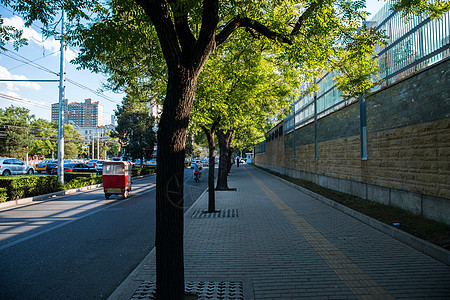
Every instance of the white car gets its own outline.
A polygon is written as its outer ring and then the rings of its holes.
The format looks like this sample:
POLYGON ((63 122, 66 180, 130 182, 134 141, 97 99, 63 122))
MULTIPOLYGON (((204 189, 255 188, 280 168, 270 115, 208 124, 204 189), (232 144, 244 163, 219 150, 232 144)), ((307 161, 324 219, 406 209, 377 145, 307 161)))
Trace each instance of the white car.
POLYGON ((95 168, 98 174, 99 172, 101 175, 103 168, 104 161, 105 162, 108 160, 97 160, 97 162, 95 164, 95 168))
POLYGON ((4 157, 0 157, 0 174, 4 176, 13 175, 20 175, 25 174, 32 175, 34 174, 34 170, 33 166, 25 164, 25 163, 15 158, 4 157))

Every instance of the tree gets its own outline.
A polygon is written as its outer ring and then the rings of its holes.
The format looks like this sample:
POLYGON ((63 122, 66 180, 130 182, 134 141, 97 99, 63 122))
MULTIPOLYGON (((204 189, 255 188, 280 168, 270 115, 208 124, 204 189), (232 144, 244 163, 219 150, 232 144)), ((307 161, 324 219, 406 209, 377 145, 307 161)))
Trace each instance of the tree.
POLYGON ((57 153, 57 134, 58 132, 56 124, 43 119, 36 119, 32 124, 32 132, 33 146, 30 152, 31 154, 40 156, 41 155, 51 157, 53 153, 57 153))
MULTIPOLYGON (((364 6, 364 1, 337 0, 299 1, 226 1, 210 0, 198 1, 135 0, 143 11, 135 10, 135 6, 124 5, 124 12, 129 12, 129 24, 138 30, 145 29, 132 20, 143 20, 139 16, 148 17, 151 21, 157 38, 144 44, 150 48, 152 44, 159 42, 166 66, 167 82, 163 108, 158 133, 158 152, 156 199, 157 205, 157 230, 156 237, 157 287, 158 297, 162 299, 182 299, 184 291, 183 226, 183 183, 184 151, 187 129, 198 77, 205 63, 216 47, 224 43, 232 34, 240 29, 245 29, 252 37, 266 40, 271 46, 283 48, 289 61, 305 71, 305 77, 311 77, 328 69, 343 66, 342 70, 349 79, 342 82, 351 82, 359 87, 350 89, 354 92, 368 87, 371 74, 352 71, 360 65, 350 63, 356 60, 369 62, 373 53, 373 46, 381 36, 372 29, 364 29, 362 35, 356 37, 356 28, 366 15, 360 11, 364 6)), ((39 20, 45 25, 50 24, 60 7, 59 1, 49 3, 40 1, 18 1, 17 6, 14 1, 12 7, 25 15, 26 24, 30 25, 32 21, 39 20)), ((103 9, 98 2, 86 0, 63 1, 69 20, 79 21, 83 18, 87 18, 86 10, 91 10, 98 14, 110 16, 115 12, 103 9)), ((418 2, 405 0, 410 6, 418 2)), ((10 0, 2 0, 6 5, 11 4, 10 0)), ((130 83, 140 83, 131 78, 130 83)), ((374 68, 365 68, 370 72, 374 68)), ((99 51, 100 56, 105 54, 99 51)))
MULTIPOLYGON (((154 124, 153 120, 149 113, 149 108, 143 103, 137 102, 136 99, 129 95, 123 99, 122 106, 118 107, 115 113, 117 120, 116 132, 112 135, 117 138, 124 147, 127 155, 131 156, 133 160, 139 158, 142 162, 152 156, 156 139, 155 131, 153 130, 154 124)), ((144 165, 141 162, 141 167, 144 165)))
POLYGON ((110 138, 108 142, 107 156, 110 157, 118 156, 119 152, 120 146, 117 140, 112 138, 110 138))
POLYGON ((4 26, 3 24, 3 20, 0 14, 0 50, 4 51, 6 47, 4 47, 6 43, 12 41, 13 43, 13 48, 16 50, 20 47, 28 44, 26 40, 22 36, 23 31, 22 30, 18 30, 15 28, 11 26, 4 26))
MULTIPOLYGON (((33 155, 44 156, 53 156, 57 152, 58 132, 57 123, 48 121, 43 119, 39 119, 31 121, 30 137, 32 140, 32 147, 29 153, 33 155)), ((82 147, 85 142, 83 136, 70 125, 64 125, 65 139, 64 156, 68 158, 75 158, 80 156, 83 150, 82 147)))
POLYGON ((31 150, 33 143, 30 137, 30 124, 34 118, 34 115, 29 116, 29 109, 11 106, 5 109, 0 109, 0 152, 4 156, 15 157, 24 160, 28 152, 31 150))
POLYGON ((64 133, 65 137, 64 148, 64 157, 69 158, 78 158, 84 143, 84 139, 83 137, 79 132, 74 129, 72 125, 64 125, 64 133))
MULTIPOLYGON (((197 124, 209 135, 213 130, 207 130, 210 126, 220 128, 217 132, 221 157, 219 164, 218 180, 216 190, 229 190, 227 183, 227 177, 231 164, 231 143, 236 132, 242 142, 246 138, 246 143, 251 144, 255 143, 254 139, 263 137, 267 120, 275 115, 283 115, 289 108, 290 103, 297 93, 301 78, 298 70, 288 65, 282 55, 271 49, 270 53, 266 49, 264 43, 250 42, 245 34, 238 34, 233 37, 230 44, 223 45, 212 54, 199 78, 198 87, 192 113, 193 124, 197 124), (240 134, 245 131, 246 135, 240 134)), ((210 208, 213 201, 210 187, 210 208)))

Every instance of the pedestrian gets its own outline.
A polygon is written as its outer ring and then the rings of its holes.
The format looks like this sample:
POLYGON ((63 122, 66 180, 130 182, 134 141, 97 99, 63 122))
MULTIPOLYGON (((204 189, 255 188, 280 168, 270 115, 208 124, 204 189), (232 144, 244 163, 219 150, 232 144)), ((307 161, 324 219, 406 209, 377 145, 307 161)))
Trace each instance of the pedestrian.
POLYGON ((237 157, 236 160, 237 167, 239 167, 240 159, 241 158, 237 157))

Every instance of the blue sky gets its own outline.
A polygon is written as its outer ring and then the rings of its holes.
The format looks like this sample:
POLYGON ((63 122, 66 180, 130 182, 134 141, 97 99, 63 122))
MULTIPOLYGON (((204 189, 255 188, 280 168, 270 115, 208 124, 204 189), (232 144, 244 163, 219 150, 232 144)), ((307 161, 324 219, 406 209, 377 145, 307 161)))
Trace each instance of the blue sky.
MULTIPOLYGON (((24 35, 29 39, 29 45, 22 48, 18 51, 14 51, 12 47, 8 47, 9 51, 0 52, 0 79, 59 79, 54 73, 59 73, 60 43, 52 38, 44 39, 40 33, 38 26, 33 25, 28 28, 24 28, 24 35)), ((45 83, 40 82, 24 83, 0 82, 0 108, 5 108, 11 106, 25 107, 38 118, 51 120, 51 103, 58 103, 59 91, 59 82, 45 83), (4 98, 15 97, 13 102, 4 98)), ((66 62, 66 77, 75 83, 66 82, 65 98, 72 102, 84 102, 84 99, 90 98, 101 103, 104 107, 104 124, 110 124, 111 116, 116 108, 125 95, 106 91, 97 94, 91 91, 98 91, 102 89, 102 83, 106 82, 106 77, 86 70, 77 70, 75 65, 71 65, 68 61, 76 56, 76 49, 70 47, 67 52, 66 62)), ((5 25, 14 25, 19 28, 23 28, 23 22, 21 18, 13 13, 10 9, 0 5, 0 14, 4 20, 5 25)), ((367 0, 367 11, 373 15, 384 5, 385 1, 367 0)))

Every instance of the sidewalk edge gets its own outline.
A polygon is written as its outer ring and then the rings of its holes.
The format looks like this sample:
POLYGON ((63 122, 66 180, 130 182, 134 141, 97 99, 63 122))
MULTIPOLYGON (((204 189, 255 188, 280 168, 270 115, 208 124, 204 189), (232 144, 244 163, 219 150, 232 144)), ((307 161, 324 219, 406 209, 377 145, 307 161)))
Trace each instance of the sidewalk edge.
MULTIPOLYGON (((156 248, 154 246, 151 251, 146 256, 139 264, 125 279, 114 291, 107 299, 110 300, 115 300, 130 299, 133 295, 142 282, 143 282, 142 275, 140 275, 141 270, 143 269, 147 262, 151 260, 152 255, 157 255, 153 252, 156 252, 156 248)), ((202 193, 186 211, 184 214, 184 220, 190 214, 192 214, 192 209, 193 211, 195 204, 207 193, 208 187, 202 193)))
POLYGON ((402 242, 423 253, 428 255, 437 260, 447 265, 450 265, 450 251, 449 251, 410 234, 388 225, 380 221, 359 212, 343 205, 311 191, 288 181, 275 175, 258 168, 257 170, 264 172, 269 175, 274 177, 280 181, 306 194, 311 197, 324 203, 380 231, 402 242))

